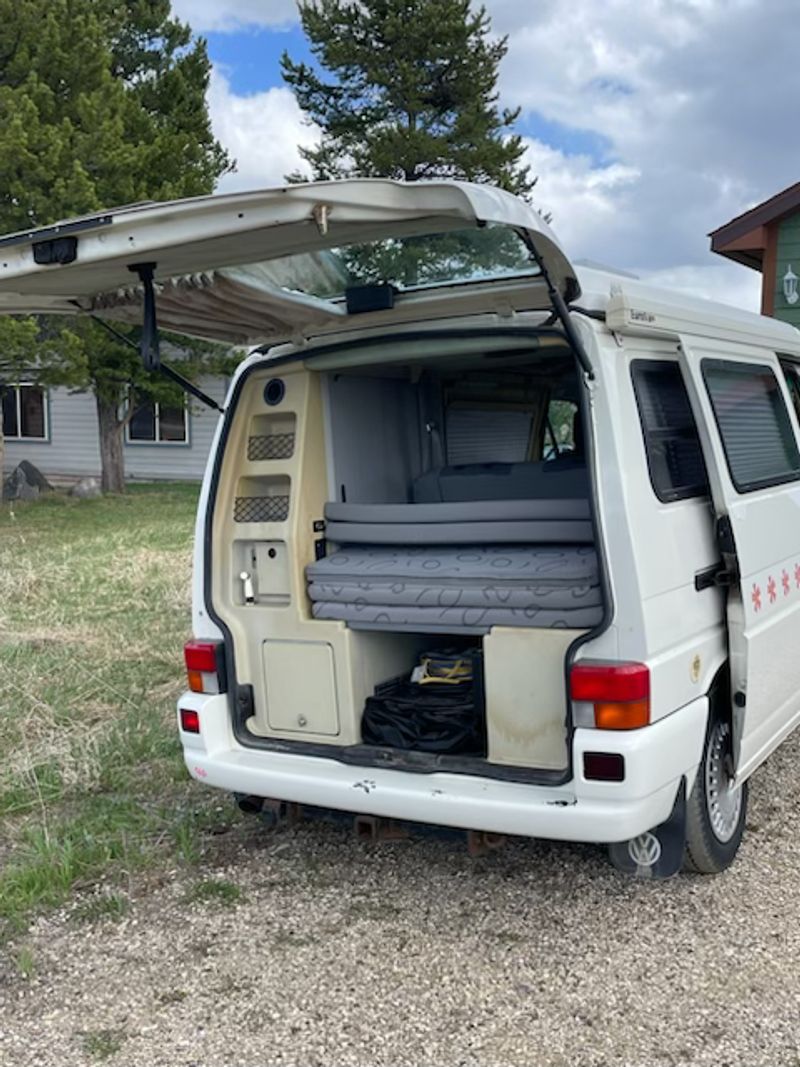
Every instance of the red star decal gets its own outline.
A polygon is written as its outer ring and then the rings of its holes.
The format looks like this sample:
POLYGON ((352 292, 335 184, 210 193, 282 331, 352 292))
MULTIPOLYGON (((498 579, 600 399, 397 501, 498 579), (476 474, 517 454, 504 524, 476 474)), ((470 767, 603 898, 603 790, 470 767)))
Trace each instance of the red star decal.
POLYGON ((769 597, 770 603, 774 603, 777 597, 777 587, 774 578, 770 575, 768 580, 767 587, 767 592, 769 597))
POLYGON ((784 596, 788 596, 790 592, 790 580, 788 572, 784 569, 782 573, 782 578, 781 578, 783 589, 784 596))
POLYGON ((797 587, 800 588, 800 564, 796 564, 794 570, 795 582, 797 587))
POLYGON ((751 598, 755 611, 757 612, 761 610, 761 592, 760 587, 755 583, 751 594, 751 598))

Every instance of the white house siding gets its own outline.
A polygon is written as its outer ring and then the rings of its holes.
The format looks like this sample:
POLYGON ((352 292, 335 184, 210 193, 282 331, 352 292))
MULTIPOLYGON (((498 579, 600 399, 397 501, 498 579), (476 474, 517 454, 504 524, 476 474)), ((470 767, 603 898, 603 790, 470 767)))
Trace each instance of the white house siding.
MULTIPOLYGON (((62 387, 48 390, 49 439, 45 441, 30 439, 5 441, 4 467, 7 472, 23 459, 31 461, 47 476, 57 480, 100 475, 100 456, 95 401, 92 394, 72 394, 62 387)), ((166 444, 124 443, 126 476, 130 480, 199 480, 203 473, 220 414, 190 397, 187 415, 188 442, 166 444)), ((227 382, 221 378, 206 378, 197 384, 220 404, 224 400, 227 382)))

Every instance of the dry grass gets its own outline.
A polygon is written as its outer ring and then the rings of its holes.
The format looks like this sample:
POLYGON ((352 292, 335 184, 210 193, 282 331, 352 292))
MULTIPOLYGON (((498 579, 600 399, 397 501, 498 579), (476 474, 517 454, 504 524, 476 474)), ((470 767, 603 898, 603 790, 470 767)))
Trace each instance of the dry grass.
POLYGON ((124 496, 84 502, 56 495, 30 505, 0 508, 0 747, 4 754, 0 772, 0 919, 18 925, 37 907, 62 902, 76 884, 85 885, 102 876, 125 876, 130 870, 176 850, 189 858, 199 852, 194 832, 207 821, 206 796, 192 789, 184 772, 174 728, 174 701, 183 688, 181 650, 189 629, 190 561, 196 486, 140 486, 124 496))

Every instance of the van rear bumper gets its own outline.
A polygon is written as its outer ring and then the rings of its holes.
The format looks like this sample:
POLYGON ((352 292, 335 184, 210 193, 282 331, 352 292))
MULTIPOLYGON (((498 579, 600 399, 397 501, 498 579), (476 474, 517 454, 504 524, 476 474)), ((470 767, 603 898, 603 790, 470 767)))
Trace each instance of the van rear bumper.
POLYGON ((668 819, 682 778, 687 778, 687 791, 691 789, 705 737, 707 701, 703 698, 644 729, 616 733, 586 729, 576 730, 573 741, 575 778, 564 786, 548 787, 442 772, 424 774, 392 769, 359 767, 323 757, 240 747, 228 734, 230 744, 221 744, 223 731, 218 714, 223 708, 229 722, 225 697, 187 699, 180 706, 195 705, 201 716, 201 735, 181 735, 188 772, 201 783, 230 791, 331 809, 465 829, 562 840, 605 843, 628 840, 668 819), (626 759, 626 778, 623 783, 589 782, 582 777, 583 751, 620 752, 626 759))

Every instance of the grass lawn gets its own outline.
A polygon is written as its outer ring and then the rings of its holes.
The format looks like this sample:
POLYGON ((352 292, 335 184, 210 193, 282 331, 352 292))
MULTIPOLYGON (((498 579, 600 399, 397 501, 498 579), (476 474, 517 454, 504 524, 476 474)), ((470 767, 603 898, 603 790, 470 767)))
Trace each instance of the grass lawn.
POLYGON ((99 881, 121 882, 138 869, 198 858, 203 829, 234 816, 220 809, 221 795, 195 788, 184 769, 175 728, 175 700, 184 687, 181 647, 190 630, 190 559, 198 486, 174 484, 135 486, 126 495, 82 502, 59 494, 34 503, 0 507, 0 928, 17 929, 38 909, 63 903, 75 887, 99 881))

